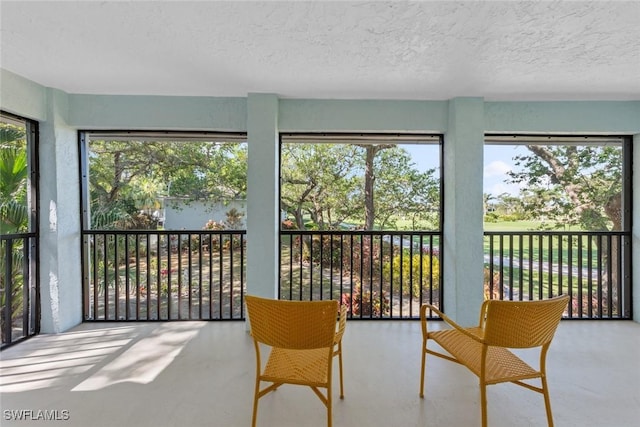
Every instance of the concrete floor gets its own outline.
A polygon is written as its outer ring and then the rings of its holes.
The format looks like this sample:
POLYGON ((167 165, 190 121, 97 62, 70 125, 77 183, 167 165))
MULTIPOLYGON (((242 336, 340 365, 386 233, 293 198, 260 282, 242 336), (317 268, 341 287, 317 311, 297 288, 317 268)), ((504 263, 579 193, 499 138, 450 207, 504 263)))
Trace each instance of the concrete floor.
MULTIPOLYGON (((0 352, 0 391, 3 427, 23 426, 194 427, 237 427, 250 426, 255 367, 253 346, 242 322, 175 322, 171 323, 109 323, 83 324, 64 334, 38 336, 0 352), (59 421, 13 421, 18 414, 45 417, 44 410, 59 421)), ((345 375, 345 400, 338 399, 337 382, 334 391, 334 427, 389 426, 480 426, 479 392, 476 378, 463 367, 437 358, 428 358, 425 400, 418 397, 421 334, 418 321, 350 321, 344 339, 345 375)), ((627 321, 562 321, 548 356, 549 387, 556 426, 628 427, 640 425, 640 324, 627 321)), ((323 406, 310 389, 293 386, 285 386, 260 400, 258 423, 259 427, 326 426, 326 414, 323 406)), ((546 426, 546 421, 542 396, 511 384, 488 387, 489 425, 493 427, 546 426)), ((537 364, 537 357, 525 352, 522 357, 537 364)), ((434 328, 441 328, 442 322, 432 322, 434 328)))

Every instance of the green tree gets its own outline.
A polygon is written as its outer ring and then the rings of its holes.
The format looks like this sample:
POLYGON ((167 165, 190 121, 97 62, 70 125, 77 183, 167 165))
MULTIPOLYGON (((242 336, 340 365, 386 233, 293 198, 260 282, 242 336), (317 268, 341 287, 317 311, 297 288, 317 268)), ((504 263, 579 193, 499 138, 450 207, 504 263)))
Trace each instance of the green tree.
MULTIPOLYGON (((28 165, 25 128, 5 123, 0 123, 0 234, 14 234, 28 231, 29 221, 27 199, 28 165)), ((14 240, 11 253, 12 263, 10 267, 11 273, 9 283, 5 282, 6 275, 0 274, 0 334, 4 343, 5 332, 22 313, 24 278, 22 271, 24 259, 23 254, 23 240, 14 240), (11 285, 11 312, 7 317, 6 308, 6 288, 11 285)), ((8 258, 6 252, 9 247, 4 241, 0 248, 0 271, 4 272, 7 268, 4 264, 8 258)))
MULTIPOLYGON (((395 145, 378 151, 374 161, 375 184, 373 196, 375 200, 374 221, 377 226, 384 229, 396 226, 395 220, 402 217, 411 219, 413 229, 428 222, 432 227, 437 227, 439 223, 439 180, 434 176, 435 169, 420 172, 416 167, 409 153, 401 147, 395 145)), ((373 229, 372 225, 367 229, 373 229)))
POLYGON ((319 144, 284 144, 282 150, 282 185, 281 204, 283 209, 293 214, 298 228, 303 228, 303 218, 307 214, 320 229, 334 229, 347 219, 361 220, 364 229, 393 226, 394 218, 401 216, 410 217, 416 225, 419 221, 438 218, 439 181, 433 177, 434 170, 419 173, 406 150, 396 145, 319 144))
POLYGON ((187 201, 194 200, 215 200, 246 197, 246 144, 228 144, 209 141, 129 141, 93 140, 90 144, 90 188, 92 223, 93 228, 148 228, 149 217, 139 212, 159 208, 159 198, 168 196, 177 197, 187 201))
POLYGON ((27 187, 28 170, 25 133, 24 129, 14 125, 2 123, 0 127, 0 234, 5 234, 26 231, 28 226, 27 187))
MULTIPOLYGON (((516 157, 516 165, 522 168, 522 172, 511 172, 512 181, 526 184, 521 192, 523 205, 526 211, 550 222, 550 228, 561 228, 567 225, 576 225, 586 230, 597 231, 622 230, 622 150, 620 146, 606 145, 590 145, 586 146, 566 145, 557 146, 529 145, 532 155, 516 157)), ((609 247, 606 241, 601 243, 595 238, 594 243, 603 254, 603 258, 612 260, 610 272, 613 284, 619 281, 620 274, 617 261, 621 252, 619 245, 615 240, 609 247)), ((604 281, 608 280, 605 274, 604 281)))
POLYGON ((621 230, 622 164, 622 151, 620 146, 531 145, 527 147, 533 154, 515 157, 516 165, 520 167, 520 172, 510 172, 511 182, 524 184, 521 196, 522 205, 526 212, 547 220, 553 228, 560 228, 566 225, 577 225, 589 231, 621 230))
POLYGON ((281 192, 281 208, 293 214, 298 228, 304 230, 304 216, 308 215, 320 229, 332 229, 337 227, 344 221, 362 211, 361 183, 362 157, 357 146, 352 145, 336 144, 283 144, 281 160, 282 187, 281 192))

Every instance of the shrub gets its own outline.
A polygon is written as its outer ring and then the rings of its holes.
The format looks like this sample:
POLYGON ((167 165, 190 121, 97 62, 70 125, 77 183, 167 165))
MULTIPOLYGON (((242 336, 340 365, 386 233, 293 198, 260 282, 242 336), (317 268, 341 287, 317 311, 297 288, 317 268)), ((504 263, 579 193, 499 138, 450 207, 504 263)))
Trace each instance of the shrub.
POLYGON ((368 291, 362 292, 360 283, 353 286, 353 293, 343 293, 341 298, 342 304, 346 305, 353 316, 372 317, 376 317, 380 318, 384 315, 389 313, 390 307, 388 296, 384 295, 380 296, 375 290, 372 295, 372 293, 368 291))
POLYGON ((242 219, 244 214, 236 209, 237 208, 233 208, 226 212, 226 219, 225 224, 227 229, 232 230, 237 230, 241 229, 242 225, 242 219))
POLYGON ((282 221, 281 228, 283 230, 293 230, 297 229, 296 224, 291 220, 289 219, 285 219, 287 220, 282 221))
POLYGON ((439 287, 440 272, 439 265, 439 259, 436 254, 428 253, 410 255, 406 254, 394 256, 390 263, 386 263, 383 267, 383 277, 387 282, 391 282, 393 292, 397 292, 401 289, 402 295, 408 295, 419 296, 421 289, 424 293, 431 285, 433 290, 439 287), (420 275, 422 267, 422 277, 420 275))
MULTIPOLYGON (((335 238, 330 235, 314 235, 311 239, 312 248, 311 259, 314 263, 318 263, 325 267, 329 267, 332 262, 334 266, 339 264, 342 254, 342 250, 339 238, 335 238)), ((304 254, 305 259, 309 260, 309 246, 306 246, 304 254)))

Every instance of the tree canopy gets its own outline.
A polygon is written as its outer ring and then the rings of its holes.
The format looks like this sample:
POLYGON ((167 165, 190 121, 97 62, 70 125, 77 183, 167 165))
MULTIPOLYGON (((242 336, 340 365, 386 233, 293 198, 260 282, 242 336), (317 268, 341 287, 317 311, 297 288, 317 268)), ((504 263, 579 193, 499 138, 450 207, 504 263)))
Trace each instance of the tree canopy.
MULTIPOLYGON (((402 219, 409 222, 413 228, 437 227, 439 211, 439 178, 435 176, 435 169, 419 171, 407 151, 400 146, 391 144, 379 145, 335 144, 326 143, 310 144, 284 143, 281 152, 281 209, 294 216, 297 227, 303 228, 305 219, 310 219, 314 226, 324 230, 340 228, 347 222, 366 229, 395 227, 397 220, 402 219)), ((160 197, 214 201, 245 198, 247 177, 247 144, 208 142, 143 141, 91 140, 89 147, 89 171, 92 223, 93 228, 146 228, 154 225, 140 217, 140 212, 157 209, 160 197)))
POLYGON ((242 198, 246 196, 246 144, 193 141, 135 141, 91 140, 89 147, 89 173, 92 221, 93 227, 144 228, 149 219, 139 218, 140 211, 158 209, 160 197, 174 197, 186 200, 212 200, 242 198))
POLYGON ((0 123, 0 234, 6 234, 26 231, 28 224, 27 187, 28 170, 25 129, 18 126, 6 123, 0 123))
POLYGON ((304 217, 308 216, 319 229, 337 229, 346 221, 366 229, 380 228, 387 229, 395 226, 399 218, 409 219, 414 227, 422 228, 427 223, 437 227, 439 208, 439 179, 434 176, 435 169, 422 172, 417 169, 408 152, 400 146, 391 144, 377 145, 331 144, 324 143, 312 144, 283 144, 281 161, 282 179, 281 201, 282 209, 293 215, 298 228, 304 228, 304 217))
POLYGON ((511 182, 526 184, 521 191, 521 203, 526 212, 539 218, 546 219, 549 227, 556 228, 566 225, 577 225, 586 230, 620 230, 622 224, 621 217, 622 183, 622 150, 620 146, 610 145, 528 145, 530 155, 515 156, 515 161, 520 170, 510 172, 511 182))

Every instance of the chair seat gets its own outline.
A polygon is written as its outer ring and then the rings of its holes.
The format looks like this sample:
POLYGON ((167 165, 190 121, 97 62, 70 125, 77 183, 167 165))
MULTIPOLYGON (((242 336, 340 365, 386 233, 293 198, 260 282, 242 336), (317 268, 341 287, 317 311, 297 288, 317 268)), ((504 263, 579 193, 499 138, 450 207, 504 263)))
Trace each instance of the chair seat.
MULTIPOLYGON (((501 347, 489 346, 487 351, 486 364, 485 383, 489 384, 534 378, 539 378, 541 374, 519 358, 506 348, 501 347)), ((480 376, 481 364, 482 344, 454 329, 428 333, 429 337, 435 341, 459 362, 471 370, 475 375, 480 376)), ((477 336, 481 334, 481 328, 467 328, 466 330, 477 336)))
POLYGON ((326 387, 328 380, 328 363, 332 356, 332 352, 328 348, 297 350, 277 348, 273 348, 261 377, 263 381, 283 382, 321 387, 326 387))

